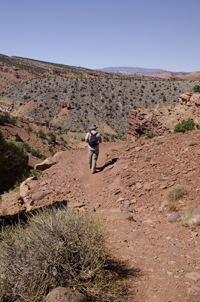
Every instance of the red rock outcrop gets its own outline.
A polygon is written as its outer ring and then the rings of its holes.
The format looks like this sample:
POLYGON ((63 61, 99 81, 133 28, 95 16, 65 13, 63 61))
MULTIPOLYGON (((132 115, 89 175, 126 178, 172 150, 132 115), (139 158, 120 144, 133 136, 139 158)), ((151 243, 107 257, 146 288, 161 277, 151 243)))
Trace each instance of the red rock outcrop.
POLYGON ((166 129, 168 128, 162 126, 162 124, 154 112, 145 112, 144 109, 143 109, 138 108, 131 111, 128 118, 129 126, 128 136, 133 138, 137 138, 143 134, 145 133, 152 132, 156 133, 158 135, 162 135, 165 133, 169 133, 169 129, 166 129))
POLYGON ((161 108, 144 109, 138 108, 131 110, 128 118, 129 128, 127 136, 127 140, 134 140, 143 134, 151 131, 158 135, 161 135, 173 132, 175 125, 183 120, 183 119, 188 120, 189 118, 193 120, 196 126, 200 125, 200 93, 185 92, 179 96, 179 102, 174 106, 165 106, 161 108))

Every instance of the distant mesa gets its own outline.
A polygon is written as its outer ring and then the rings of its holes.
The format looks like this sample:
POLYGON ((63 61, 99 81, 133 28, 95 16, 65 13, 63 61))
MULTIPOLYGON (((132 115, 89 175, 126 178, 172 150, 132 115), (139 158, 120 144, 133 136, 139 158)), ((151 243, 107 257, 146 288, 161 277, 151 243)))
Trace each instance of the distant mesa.
POLYGON ((157 69, 140 68, 138 67, 106 67, 102 69, 98 69, 98 71, 113 73, 130 74, 147 73, 166 72, 165 71, 167 70, 157 69))
POLYGON ((190 74, 191 73, 183 72, 174 72, 168 71, 161 69, 151 69, 147 68, 131 67, 105 67, 107 68, 99 69, 98 70, 98 71, 110 73, 120 74, 123 75, 132 76, 145 77, 163 79, 167 79, 169 78, 182 76, 190 74))

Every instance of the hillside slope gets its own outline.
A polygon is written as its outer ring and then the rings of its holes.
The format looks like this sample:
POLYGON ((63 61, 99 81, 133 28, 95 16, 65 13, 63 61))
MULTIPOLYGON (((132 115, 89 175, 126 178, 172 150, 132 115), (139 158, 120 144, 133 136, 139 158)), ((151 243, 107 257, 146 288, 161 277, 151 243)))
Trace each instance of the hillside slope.
POLYGON ((36 60, 25 58, 12 56, 12 57, 0 54, 0 92, 11 87, 15 83, 17 83, 23 80, 27 80, 31 78, 56 77, 62 77, 66 78, 75 77, 101 77, 105 78, 110 75, 101 72, 88 69, 80 67, 66 65, 62 64, 58 64, 36 60))
POLYGON ((110 133, 116 134, 125 139, 128 128, 127 116, 133 107, 147 108, 156 107, 161 107, 164 105, 171 105, 176 103, 180 94, 186 91, 191 91, 196 84, 193 82, 185 82, 179 81, 175 82, 165 81, 146 81, 131 79, 96 79, 92 78, 86 79, 45 78, 43 79, 33 79, 21 82, 14 85, 9 89, 0 94, 0 109, 7 110, 13 115, 25 118, 33 122, 45 123, 53 127, 68 130, 84 132, 88 129, 91 124, 97 124, 101 129, 103 133, 107 132, 105 127, 113 129, 110 133))

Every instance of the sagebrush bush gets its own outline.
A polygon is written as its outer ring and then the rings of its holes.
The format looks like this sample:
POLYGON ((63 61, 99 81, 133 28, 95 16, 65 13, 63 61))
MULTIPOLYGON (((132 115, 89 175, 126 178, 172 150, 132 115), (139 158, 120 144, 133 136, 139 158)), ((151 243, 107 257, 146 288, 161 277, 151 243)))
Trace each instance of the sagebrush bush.
POLYGON ((0 133, 0 187, 0 194, 4 193, 3 192, 8 190, 14 186, 16 182, 20 181, 23 177, 28 175, 28 168, 27 155, 22 145, 22 144, 15 142, 10 141, 6 141, 1 132, 0 133))
POLYGON ((187 121, 183 120, 182 122, 177 124, 174 129, 174 133, 181 133, 179 132, 185 133, 185 131, 187 131, 195 129, 195 122, 194 124, 193 120, 189 119, 187 121))
MULTIPOLYGON (((60 209, 46 209, 40 210, 38 214, 30 216, 25 226, 21 223, 3 230, 1 234, 0 252, 0 284, 2 291, 2 297, 6 294, 10 301, 14 301, 17 297, 21 297, 23 301, 42 301, 44 297, 49 291, 58 286, 73 286, 89 296, 98 297, 102 297, 103 287, 99 288, 95 281, 95 276, 102 272, 107 255, 105 251, 105 232, 102 225, 99 221, 95 221, 92 216, 85 214, 80 215, 76 212, 64 207, 60 209)), ((114 300, 110 293, 107 299, 101 299, 101 301, 119 301, 115 296, 114 300)))

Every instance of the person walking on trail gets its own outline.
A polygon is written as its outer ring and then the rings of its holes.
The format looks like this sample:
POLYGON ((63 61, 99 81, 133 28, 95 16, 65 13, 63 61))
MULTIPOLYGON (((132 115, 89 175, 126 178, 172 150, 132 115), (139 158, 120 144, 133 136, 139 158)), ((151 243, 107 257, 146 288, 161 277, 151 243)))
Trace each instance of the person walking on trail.
POLYGON ((85 139, 85 140, 88 144, 88 160, 90 169, 92 169, 92 173, 93 175, 96 171, 96 163, 98 158, 99 152, 99 145, 102 141, 101 135, 96 131, 94 131, 98 128, 95 124, 90 127, 90 131, 86 134, 85 139))

